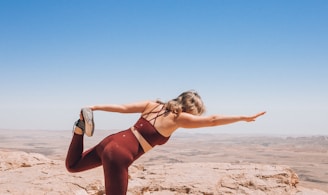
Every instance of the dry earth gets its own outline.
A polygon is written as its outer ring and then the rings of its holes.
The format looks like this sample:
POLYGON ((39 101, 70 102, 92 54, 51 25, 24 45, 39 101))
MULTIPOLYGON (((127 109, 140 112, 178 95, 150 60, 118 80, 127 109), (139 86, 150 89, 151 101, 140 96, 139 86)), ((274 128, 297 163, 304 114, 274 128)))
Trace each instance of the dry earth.
MULTIPOLYGON (((150 174, 146 170, 156 169, 160 166, 174 166, 166 172, 172 170, 176 172, 176 166, 184 165, 197 166, 206 164, 210 165, 219 163, 221 167, 216 167, 216 170, 220 170, 226 163, 236 166, 244 166, 250 164, 255 164, 258 166, 265 166, 290 167, 299 177, 299 186, 311 189, 316 189, 328 192, 328 138, 324 136, 294 137, 278 136, 260 136, 205 134, 196 134, 183 132, 175 134, 166 145, 157 147, 145 155, 135 162, 134 168, 142 166, 144 171, 134 171, 138 178, 143 178, 150 174), (142 176, 139 174, 147 174, 142 176)), ((39 153, 44 155, 53 162, 59 162, 58 166, 64 168, 61 163, 64 159, 71 135, 70 131, 14 131, 0 130, 0 148, 12 151, 21 151, 39 153)), ((92 146, 98 142, 106 135, 114 131, 98 131, 93 138, 86 138, 86 148, 92 146)), ((100 168, 83 173, 80 177, 95 175, 100 178, 95 179, 101 187, 102 179, 102 174, 100 168)), ((3 176, 1 176, 0 185, 10 186, 11 184, 5 182, 3 176)), ((190 175, 187 170, 181 174, 181 178, 185 175, 190 175)), ((85 181, 84 186, 86 187, 92 182, 85 181)), ((134 180, 130 180, 130 186, 134 186, 134 180)), ((185 177, 186 182, 185 187, 190 181, 185 177)), ((23 181, 23 178, 19 178, 17 182, 23 181)), ((24 175, 23 169, 19 172, 24 175)), ((172 174, 167 174, 167 178, 172 174)), ((155 184, 156 179, 153 179, 155 184)))

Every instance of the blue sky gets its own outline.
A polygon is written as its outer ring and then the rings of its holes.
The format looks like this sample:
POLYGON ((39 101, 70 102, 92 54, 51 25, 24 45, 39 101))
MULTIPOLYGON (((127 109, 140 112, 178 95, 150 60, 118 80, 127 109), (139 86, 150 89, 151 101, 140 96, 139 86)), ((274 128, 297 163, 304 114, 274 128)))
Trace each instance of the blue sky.
MULTIPOLYGON (((196 132, 286 134, 327 134, 328 98, 328 2, 324 0, 266 0, 254 0, 250 1, 236 0, 197 1, 193 0, 101 1, 66 1, 62 0, 36 1, 1 0, 0 5, 0 94, 0 129, 37 129, 66 130, 71 128, 78 115, 80 107, 87 105, 110 103, 122 103, 159 98, 164 101, 174 98, 183 91, 191 89, 197 90, 203 98, 207 108, 207 114, 226 114, 230 115, 251 114, 264 110, 269 112, 255 123, 239 123, 228 126, 197 130, 191 130, 196 132)), ((125 129, 132 125, 137 115, 128 116, 117 114, 95 112, 96 127, 100 129, 125 129)))

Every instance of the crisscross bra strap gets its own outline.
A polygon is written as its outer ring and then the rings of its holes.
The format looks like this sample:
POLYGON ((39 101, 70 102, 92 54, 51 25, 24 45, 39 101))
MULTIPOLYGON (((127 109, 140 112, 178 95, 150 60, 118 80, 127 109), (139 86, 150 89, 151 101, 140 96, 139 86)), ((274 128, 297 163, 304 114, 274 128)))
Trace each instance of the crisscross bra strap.
POLYGON ((147 119, 154 127, 157 118, 167 113, 165 109, 165 105, 161 104, 160 104, 156 106, 151 110, 151 111, 142 115, 142 117, 146 119, 146 117, 147 117, 151 114, 155 114, 156 112, 156 116, 152 117, 154 118, 148 119, 147 119), (162 106, 161 110, 157 111, 154 111, 155 109, 159 107, 160 106, 162 106), (152 121, 154 122, 151 122, 152 121))

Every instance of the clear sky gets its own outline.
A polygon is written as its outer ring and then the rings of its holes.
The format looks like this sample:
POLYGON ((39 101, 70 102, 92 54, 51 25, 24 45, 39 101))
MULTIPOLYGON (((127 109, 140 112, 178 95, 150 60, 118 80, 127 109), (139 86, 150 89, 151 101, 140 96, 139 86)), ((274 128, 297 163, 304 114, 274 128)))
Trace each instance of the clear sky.
MULTIPOLYGON (((160 99, 165 101, 175 97, 185 90, 193 89, 199 92, 207 107, 207 114, 226 114, 230 115, 251 114, 267 110, 267 114, 254 123, 239 123, 228 126, 197 130, 192 130, 196 132, 286 134, 328 134, 328 1, 324 0, 196 0, 141 0, 135 1, 73 0, 69 1, 63 0, 0 0, 0 129, 30 129, 71 130, 80 108, 86 105, 110 103, 125 103, 149 99, 160 99)), ((125 129, 132 125, 138 116, 96 112, 95 117, 96 129, 125 129)))

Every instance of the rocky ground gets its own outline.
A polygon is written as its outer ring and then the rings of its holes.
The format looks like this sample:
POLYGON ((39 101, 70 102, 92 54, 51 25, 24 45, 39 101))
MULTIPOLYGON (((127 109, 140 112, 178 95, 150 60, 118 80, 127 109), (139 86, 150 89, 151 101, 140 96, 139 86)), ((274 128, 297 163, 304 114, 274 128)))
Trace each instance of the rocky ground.
MULTIPOLYGON (((198 134, 181 132, 174 135, 165 146, 156 147, 136 161, 130 168, 129 195, 142 194, 168 195, 173 194, 285 194, 328 194, 328 136, 322 136, 277 136, 206 134, 198 134)), ((89 171, 73 174, 67 172, 64 165, 65 156, 71 137, 71 131, 16 131, 0 130, 0 194, 20 194, 103 194, 103 175, 101 167, 89 171)), ((84 139, 86 149, 97 143, 107 135, 114 131, 97 131, 93 137, 84 139)))
MULTIPOLYGON (((299 179, 296 173, 292 169, 287 166, 255 164, 209 163, 170 163, 166 164, 154 165, 145 167, 141 164, 137 164, 130 167, 130 174, 128 194, 133 195, 145 194, 162 195, 192 194, 199 195, 233 194, 264 195, 272 194, 305 195, 328 195, 326 192, 315 189, 310 189, 299 186, 299 179)), ((99 168, 81 173, 67 173, 63 160, 52 160, 40 154, 17 151, 0 150, 0 194, 5 195, 19 195, 23 194, 27 195, 42 194, 74 194, 79 195, 88 194, 97 195, 104 194, 103 178, 101 168, 99 168)))

